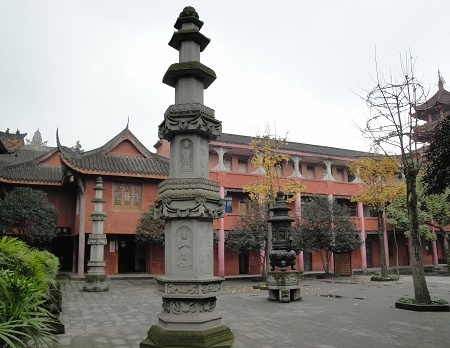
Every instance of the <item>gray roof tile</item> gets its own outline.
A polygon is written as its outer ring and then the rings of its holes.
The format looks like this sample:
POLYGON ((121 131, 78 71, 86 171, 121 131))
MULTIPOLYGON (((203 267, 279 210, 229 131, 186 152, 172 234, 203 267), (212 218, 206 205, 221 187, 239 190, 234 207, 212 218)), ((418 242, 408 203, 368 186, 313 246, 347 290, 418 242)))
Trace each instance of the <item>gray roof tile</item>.
MULTIPOLYGON (((286 146, 284 146, 281 148, 290 151, 313 154, 321 156, 334 156, 339 157, 354 158, 362 156, 367 155, 367 152, 352 150, 343 149, 331 147, 308 144, 292 142, 288 141, 286 146)), ((251 141, 252 137, 240 135, 224 133, 214 141, 219 142, 232 143, 242 145, 249 145, 251 141)))

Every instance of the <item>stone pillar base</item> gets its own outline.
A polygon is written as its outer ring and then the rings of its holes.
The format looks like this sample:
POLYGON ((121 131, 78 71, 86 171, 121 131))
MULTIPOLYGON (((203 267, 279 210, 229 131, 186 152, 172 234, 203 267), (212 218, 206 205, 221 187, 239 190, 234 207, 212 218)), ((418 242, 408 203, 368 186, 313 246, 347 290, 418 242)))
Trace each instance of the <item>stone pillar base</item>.
POLYGON ((148 332, 148 337, 140 343, 140 348, 187 348, 191 347, 200 348, 229 348, 233 347, 234 339, 234 335, 227 326, 223 325, 216 328, 203 331, 186 331, 166 330, 157 325, 153 325, 148 332))
POLYGON ((278 301, 288 303, 286 302, 301 300, 301 290, 299 284, 300 276, 300 272, 295 270, 289 271, 272 271, 268 272, 268 280, 269 300, 278 301))
POLYGON ((85 280, 85 284, 83 288, 83 291, 88 292, 102 292, 109 291, 109 284, 106 275, 91 275, 87 274, 85 280))
POLYGON ((300 296, 301 291, 299 287, 295 289, 269 289, 269 295, 268 299, 270 300, 282 302, 287 303, 294 301, 301 300, 301 294, 300 296))

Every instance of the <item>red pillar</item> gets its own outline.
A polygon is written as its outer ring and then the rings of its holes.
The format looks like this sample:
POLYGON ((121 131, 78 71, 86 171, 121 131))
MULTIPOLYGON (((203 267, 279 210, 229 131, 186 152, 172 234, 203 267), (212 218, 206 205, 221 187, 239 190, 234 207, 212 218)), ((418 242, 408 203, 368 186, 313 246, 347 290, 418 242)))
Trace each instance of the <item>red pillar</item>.
MULTIPOLYGON (((301 215, 301 193, 297 193, 296 195, 295 206, 295 212, 296 216, 298 219, 298 221, 300 221, 301 215)), ((300 251, 297 258, 298 269, 300 272, 304 272, 304 264, 303 251, 300 251)))
POLYGON ((366 249, 365 242, 366 238, 365 223, 363 209, 363 204, 360 202, 357 203, 358 215, 359 220, 360 218, 360 222, 361 228, 360 237, 363 243, 362 243, 360 247, 361 259, 361 266, 363 270, 367 270, 367 266, 366 249))
MULTIPOLYGON (((218 247, 218 276, 223 277, 225 276, 224 253, 224 244, 225 240, 224 229, 224 218, 223 216, 220 220, 219 240, 218 247)), ((224 199, 224 188, 220 186, 220 198, 224 199)))

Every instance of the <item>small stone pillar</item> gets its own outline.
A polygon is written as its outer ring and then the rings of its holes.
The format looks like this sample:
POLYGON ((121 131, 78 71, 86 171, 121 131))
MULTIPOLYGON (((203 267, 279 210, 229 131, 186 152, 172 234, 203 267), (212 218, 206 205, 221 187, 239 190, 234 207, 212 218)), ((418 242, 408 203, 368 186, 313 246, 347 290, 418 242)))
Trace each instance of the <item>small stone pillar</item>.
POLYGON ((300 277, 300 272, 295 270, 296 254, 292 247, 292 241, 290 233, 291 222, 295 220, 288 215, 288 211, 291 210, 286 204, 284 198, 284 192, 278 191, 276 201, 274 207, 270 209, 273 213, 273 217, 267 220, 272 224, 272 250, 269 256, 271 269, 268 273, 268 278, 269 300, 284 302, 288 302, 292 301, 301 300, 299 283, 300 277), (290 270, 285 269, 290 266, 290 270), (281 270, 276 270, 277 266, 281 270))
POLYGON ((105 267, 104 256, 104 247, 107 243, 107 239, 103 232, 103 223, 106 219, 106 215, 103 211, 102 206, 106 201, 102 198, 104 189, 102 177, 98 177, 94 188, 95 192, 95 197, 91 201, 94 205, 94 210, 90 215, 90 220, 93 221, 92 226, 92 232, 88 238, 88 244, 91 246, 90 251, 90 259, 87 265, 88 269, 85 279, 85 284, 82 291, 91 292, 100 292, 109 290, 109 286, 104 268, 105 267))

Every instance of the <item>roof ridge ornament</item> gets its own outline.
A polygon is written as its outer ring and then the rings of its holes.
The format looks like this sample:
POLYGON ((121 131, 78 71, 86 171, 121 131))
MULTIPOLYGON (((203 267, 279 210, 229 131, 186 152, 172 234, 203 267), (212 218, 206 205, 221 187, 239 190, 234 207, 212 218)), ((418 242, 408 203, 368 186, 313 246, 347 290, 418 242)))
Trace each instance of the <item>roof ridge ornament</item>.
POLYGON ((445 81, 441 74, 440 75, 440 71, 438 68, 438 86, 439 90, 443 90, 444 88, 445 81))

